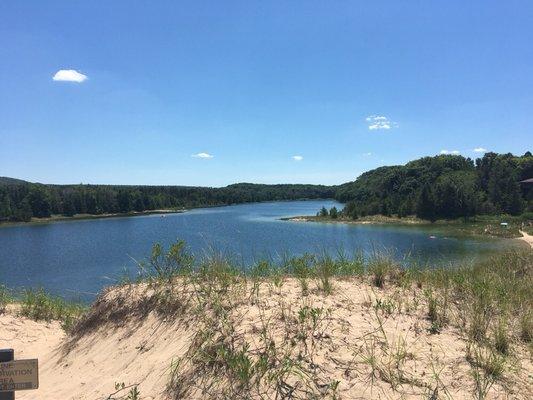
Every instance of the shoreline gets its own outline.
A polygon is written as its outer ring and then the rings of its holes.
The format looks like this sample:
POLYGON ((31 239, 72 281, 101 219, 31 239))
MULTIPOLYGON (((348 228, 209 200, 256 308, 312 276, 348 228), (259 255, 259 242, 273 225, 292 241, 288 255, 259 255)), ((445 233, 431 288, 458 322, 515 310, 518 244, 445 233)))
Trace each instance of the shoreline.
POLYGON ((203 209, 233 206, 247 204, 256 204, 276 202, 307 201, 323 200, 328 201, 333 200, 326 198, 324 199, 304 198, 303 199, 291 200, 278 200, 258 201, 238 203, 194 206, 180 209, 167 209, 147 210, 138 212, 134 211, 126 213, 83 214, 76 214, 73 216, 67 216, 56 214, 46 218, 40 218, 32 217, 32 221, 0 221, 0 228, 5 227, 46 224, 58 222, 82 220, 114 218, 133 217, 139 216, 157 214, 165 214, 184 213, 191 210, 198 209, 203 209))
POLYGON ((456 220, 448 221, 443 220, 432 223, 411 217, 400 218, 394 217, 375 216, 365 217, 355 220, 341 218, 333 219, 325 217, 313 216, 296 216, 279 218, 283 221, 314 223, 344 224, 349 225, 389 225, 409 227, 418 227, 428 229, 430 228, 436 232, 446 231, 446 235, 457 236, 469 236, 500 239, 516 239, 529 245, 533 249, 533 235, 530 235, 520 229, 520 224, 515 224, 511 225, 507 228, 498 227, 495 221, 478 221, 464 222, 456 220))
POLYGON ((34 225, 49 224, 57 222, 74 221, 100 219, 133 217, 158 214, 177 214, 187 212, 187 209, 174 210, 170 209, 159 209, 157 210, 148 210, 139 212, 117 213, 95 214, 76 214, 72 216, 52 215, 51 217, 43 218, 38 218, 32 217, 32 220, 26 222, 22 221, 16 221, 0 222, 0 229, 4 227, 8 227, 30 225, 34 225))

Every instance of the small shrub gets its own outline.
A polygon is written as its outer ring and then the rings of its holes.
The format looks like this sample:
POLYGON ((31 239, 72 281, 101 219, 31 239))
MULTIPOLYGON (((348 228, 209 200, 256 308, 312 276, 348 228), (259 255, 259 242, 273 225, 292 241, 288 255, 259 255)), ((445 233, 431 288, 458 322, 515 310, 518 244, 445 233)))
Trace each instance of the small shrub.
POLYGON ((475 384, 475 394, 477 399, 485 399, 490 389, 495 382, 501 379, 506 368, 506 360, 504 356, 496 353, 490 348, 486 348, 476 345, 469 344, 467 348, 467 360, 470 364, 472 368, 472 374, 475 384))
POLYGON ((432 289, 428 289, 424 292, 427 299, 428 305, 428 311, 427 315, 431 325, 428 331, 433 334, 440 333, 442 329, 446 324, 447 320, 446 315, 446 301, 440 302, 434 293, 432 289))
POLYGON ((510 345, 509 342, 509 334, 507 330, 506 323, 503 319, 500 319, 497 325, 494 330, 494 348, 501 354, 506 356, 509 352, 510 345))
POLYGON ((141 275, 147 275, 148 278, 152 280, 166 281, 171 282, 175 276, 182 275, 190 273, 194 262, 193 256, 187 252, 186 246, 184 240, 180 240, 170 246, 167 252, 160 243, 153 244, 151 255, 147 265, 144 263, 140 263, 141 275))
POLYGON ((520 321, 520 339, 527 343, 531 343, 533 340, 533 312, 529 310, 521 314, 520 321))
POLYGON ((395 311, 396 307, 396 306, 393 300, 389 299, 385 299, 377 298, 374 307, 377 310, 381 310, 384 314, 389 315, 390 315, 395 311))
POLYGON ((337 275, 342 276, 358 276, 364 274, 364 258, 363 253, 359 252, 355 254, 351 257, 347 256, 340 251, 336 260, 336 271, 337 275))
POLYGON ((469 319, 470 323, 468 329, 468 334, 471 339, 477 342, 481 342, 485 340, 488 327, 489 321, 486 315, 482 313, 478 313, 474 311, 470 313, 469 319))
POLYGON ((262 260, 254 264, 250 270, 250 275, 255 279, 269 276, 272 272, 272 268, 271 264, 267 261, 266 260, 262 260))
POLYGON ((308 295, 308 279, 311 277, 313 264, 315 260, 312 255, 306 254, 300 257, 292 258, 289 262, 289 267, 290 271, 294 274, 300 283, 303 295, 308 295))
POLYGON ((336 274, 336 262, 329 256, 325 255, 318 260, 316 264, 316 273, 319 279, 320 285, 321 290, 326 294, 331 294, 333 290, 333 285, 330 279, 336 274))
POLYGON ((370 259, 369 264, 368 271, 372 276, 372 282, 376 287, 383 288, 387 277, 394 268, 395 267, 394 263, 391 258, 385 255, 381 254, 376 254, 370 259))

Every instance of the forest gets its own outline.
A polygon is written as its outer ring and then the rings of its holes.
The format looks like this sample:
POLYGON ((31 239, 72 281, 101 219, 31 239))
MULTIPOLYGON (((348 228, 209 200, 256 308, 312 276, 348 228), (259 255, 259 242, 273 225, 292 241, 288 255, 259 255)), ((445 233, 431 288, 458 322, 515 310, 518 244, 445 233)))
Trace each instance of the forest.
POLYGON ((395 215, 401 217, 413 215, 426 220, 468 218, 475 215, 488 214, 504 214, 519 215, 527 211, 533 211, 533 185, 520 182, 533 177, 533 155, 528 151, 522 156, 515 156, 511 154, 498 154, 490 152, 475 160, 456 155, 441 155, 433 157, 425 157, 408 163, 402 166, 385 166, 364 173, 353 182, 341 185, 337 188, 335 198, 345 204, 344 214, 352 218, 369 215, 395 215))
POLYGON ((45 218, 54 215, 74 216, 76 214, 100 214, 138 212, 162 209, 174 209, 235 204, 249 202, 326 198, 333 198, 336 188, 320 185, 292 185, 288 184, 270 185, 241 183, 219 188, 176 186, 134 186, 81 184, 77 185, 57 185, 33 183, 11 178, 0 178, 0 221, 30 221, 32 217, 45 218))
POLYGON ((32 217, 45 218, 54 215, 73 216, 77 214, 101 214, 224 205, 265 201, 333 198, 346 204, 343 214, 351 218, 374 214, 405 216, 413 215, 427 220, 467 218, 480 214, 505 214, 517 215, 533 210, 533 184, 520 184, 524 180, 533 178, 533 155, 528 152, 521 156, 506 154, 486 153, 483 157, 475 160, 456 155, 443 155, 422 158, 400 166, 385 166, 364 173, 354 181, 337 186, 290 184, 269 185, 261 184, 239 183, 220 188, 176 186, 136 186, 80 184, 76 185, 60 185, 32 183, 17 179, 0 177, 0 221, 29 221, 32 217))

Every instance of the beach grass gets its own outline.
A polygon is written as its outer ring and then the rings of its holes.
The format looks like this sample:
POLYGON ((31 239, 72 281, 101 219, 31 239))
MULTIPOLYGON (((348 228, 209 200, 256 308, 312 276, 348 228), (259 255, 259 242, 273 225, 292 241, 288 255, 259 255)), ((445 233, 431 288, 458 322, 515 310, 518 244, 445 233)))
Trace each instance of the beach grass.
POLYGON ((66 331, 70 330, 80 316, 89 308, 83 304, 66 300, 58 296, 51 295, 41 288, 38 289, 27 289, 23 291, 20 297, 20 314, 28 318, 38 321, 51 321, 53 320, 60 321, 62 326, 66 331))

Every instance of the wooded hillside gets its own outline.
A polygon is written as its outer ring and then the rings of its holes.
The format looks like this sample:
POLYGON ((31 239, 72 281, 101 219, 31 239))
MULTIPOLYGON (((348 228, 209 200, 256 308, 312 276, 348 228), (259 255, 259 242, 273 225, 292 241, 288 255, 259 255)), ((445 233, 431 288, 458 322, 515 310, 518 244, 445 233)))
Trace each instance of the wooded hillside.
POLYGON ((467 217, 477 214, 496 214, 505 213, 517 215, 525 211, 531 211, 533 206, 533 191, 530 185, 520 184, 520 181, 533 177, 533 156, 528 152, 522 156, 507 154, 486 153, 483 158, 475 160, 454 155, 443 155, 432 157, 425 157, 408 163, 402 166, 390 166, 378 168, 364 173, 356 181, 340 185, 336 193, 336 199, 347 204, 346 211, 354 216, 379 214, 388 215, 395 214, 401 216, 414 215, 427 220, 467 217))
POLYGON ((135 211, 222 205, 250 202, 326 198, 333 198, 336 188, 319 185, 267 185, 242 183, 220 188, 176 186, 130 186, 108 185, 47 185, 7 179, 0 180, 0 221, 28 221, 33 217, 43 218, 55 214, 70 216, 81 214, 125 213, 135 211))

